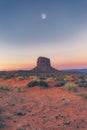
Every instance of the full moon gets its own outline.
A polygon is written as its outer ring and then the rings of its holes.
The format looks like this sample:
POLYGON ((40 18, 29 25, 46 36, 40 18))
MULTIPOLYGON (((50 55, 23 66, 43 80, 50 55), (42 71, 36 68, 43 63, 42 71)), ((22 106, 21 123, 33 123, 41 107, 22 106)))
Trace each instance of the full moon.
POLYGON ((47 18, 47 15, 44 13, 41 14, 41 19, 44 20, 47 18))

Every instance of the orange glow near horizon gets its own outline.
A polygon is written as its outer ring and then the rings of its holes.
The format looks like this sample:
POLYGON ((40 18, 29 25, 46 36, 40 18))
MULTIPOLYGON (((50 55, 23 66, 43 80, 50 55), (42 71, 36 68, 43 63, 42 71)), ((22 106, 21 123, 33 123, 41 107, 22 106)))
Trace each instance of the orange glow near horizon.
POLYGON ((57 68, 62 69, 76 69, 87 68, 87 63, 69 63, 67 64, 66 62, 65 64, 61 64, 57 65, 57 68))
POLYGON ((35 65, 30 65, 22 64, 18 64, 16 65, 4 65, 1 67, 0 65, 0 70, 2 71, 3 70, 7 71, 14 70, 29 70, 35 67, 33 66, 35 65))
MULTIPOLYGON (((61 63, 57 64, 59 63, 54 63, 52 64, 51 62, 51 66, 57 69, 74 69, 77 68, 75 69, 79 68, 77 69, 82 68, 87 68, 87 62, 69 62, 65 63, 67 62, 63 63, 65 62, 61 63)), ((18 70, 28 70, 32 69, 37 65, 35 64, 12 64, 14 65, 10 64, 12 65, 8 64, 10 65, 6 65, 2 64, 4 65, 0 66, 0 71, 6 70, 4 71, 18 70)))

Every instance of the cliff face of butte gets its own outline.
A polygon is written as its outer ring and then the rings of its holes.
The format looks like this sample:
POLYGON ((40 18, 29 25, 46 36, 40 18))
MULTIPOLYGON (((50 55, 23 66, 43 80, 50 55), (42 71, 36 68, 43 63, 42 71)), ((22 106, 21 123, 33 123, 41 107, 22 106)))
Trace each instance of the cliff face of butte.
POLYGON ((51 67, 50 59, 45 57, 39 57, 37 60, 37 66, 33 69, 30 71, 35 72, 58 72, 58 70, 54 69, 56 68, 51 67))

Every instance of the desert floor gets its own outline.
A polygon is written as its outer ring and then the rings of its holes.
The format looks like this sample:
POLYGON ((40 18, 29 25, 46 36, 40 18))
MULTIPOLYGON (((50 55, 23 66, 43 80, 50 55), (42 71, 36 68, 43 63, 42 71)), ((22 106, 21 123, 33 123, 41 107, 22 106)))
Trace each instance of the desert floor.
POLYGON ((30 79, 23 80, 17 81, 19 80, 10 79, 8 80, 0 79, 0 84, 8 85, 12 86, 12 89, 10 91, 0 90, 0 119, 2 124, 0 124, 0 125, 4 124, 3 128, 0 128, 2 130, 87 130, 87 99, 82 97, 83 96, 78 96, 79 94, 86 93, 87 95, 87 89, 78 87, 78 91, 77 92, 71 91, 66 90, 65 86, 59 87, 54 87, 54 82, 52 82, 52 84, 50 88, 41 89, 41 88, 37 86, 32 88, 27 88, 26 86, 30 79), (16 87, 14 86, 21 86, 21 91, 18 91, 16 87))

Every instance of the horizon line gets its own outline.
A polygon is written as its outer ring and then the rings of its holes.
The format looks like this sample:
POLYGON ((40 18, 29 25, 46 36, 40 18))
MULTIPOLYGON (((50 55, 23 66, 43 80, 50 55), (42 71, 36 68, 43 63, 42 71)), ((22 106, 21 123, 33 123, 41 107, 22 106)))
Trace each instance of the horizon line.
MULTIPOLYGON (((12 71, 29 71, 33 69, 15 69, 13 70, 0 70, 0 72, 5 71, 11 72, 12 71)), ((60 71, 63 70, 61 71, 68 70, 78 70, 87 69, 87 68, 70 68, 66 69, 56 69, 60 71)))

